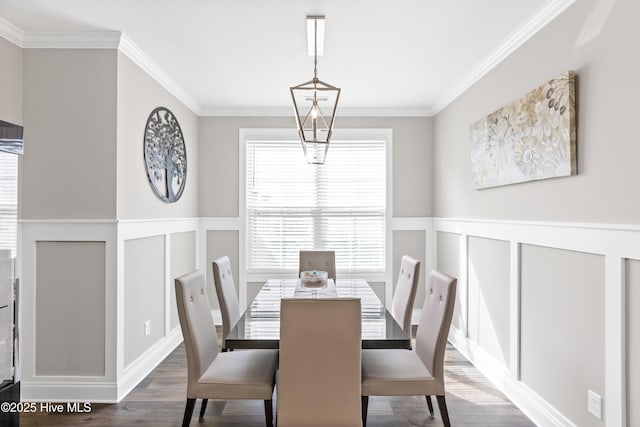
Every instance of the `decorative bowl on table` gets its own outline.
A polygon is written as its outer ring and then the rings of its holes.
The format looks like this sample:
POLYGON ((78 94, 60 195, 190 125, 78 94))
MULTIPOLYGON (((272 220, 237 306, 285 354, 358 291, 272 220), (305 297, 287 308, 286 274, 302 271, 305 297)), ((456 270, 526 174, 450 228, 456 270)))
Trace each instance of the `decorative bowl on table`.
POLYGON ((328 274, 326 271, 310 270, 312 271, 304 271, 300 273, 301 284, 303 287, 314 288, 323 288, 327 286, 328 274))

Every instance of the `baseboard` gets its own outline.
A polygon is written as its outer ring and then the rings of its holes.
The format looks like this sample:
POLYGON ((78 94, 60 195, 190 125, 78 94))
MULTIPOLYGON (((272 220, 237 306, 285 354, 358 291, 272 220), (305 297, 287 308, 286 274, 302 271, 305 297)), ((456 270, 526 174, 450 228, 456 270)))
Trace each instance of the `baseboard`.
POLYGON ((158 342, 125 369, 121 378, 117 383, 96 381, 93 377, 91 381, 83 382, 77 377, 61 377, 56 381, 52 381, 52 377, 48 377, 46 381, 22 380, 21 400, 27 402, 81 402, 104 403, 116 403, 120 401, 132 390, 178 346, 182 341, 182 335, 179 328, 175 328, 169 335, 158 342))
POLYGON ((26 402, 82 402, 105 403, 113 403, 117 401, 117 384, 110 382, 105 382, 101 383, 95 382, 87 383, 81 382, 65 381, 62 379, 58 382, 42 382, 29 380, 21 382, 21 401, 26 402))
POLYGON ((178 346, 183 340, 179 326, 169 333, 169 335, 158 342, 137 359, 124 369, 123 375, 118 382, 117 389, 117 402, 123 399, 130 392, 178 346))
POLYGON ((507 367, 496 360, 476 343, 465 337, 463 333, 455 328, 451 328, 449 339, 450 343, 466 358, 527 416, 539 427, 577 427, 573 423, 526 385, 512 377, 507 367))

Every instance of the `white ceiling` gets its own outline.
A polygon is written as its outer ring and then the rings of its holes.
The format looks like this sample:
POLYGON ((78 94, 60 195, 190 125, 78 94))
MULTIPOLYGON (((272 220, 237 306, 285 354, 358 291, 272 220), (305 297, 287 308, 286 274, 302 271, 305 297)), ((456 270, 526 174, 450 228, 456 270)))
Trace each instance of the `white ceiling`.
POLYGON ((0 0, 0 35, 10 34, 26 47, 36 47, 26 42, 31 37, 41 40, 55 33, 97 32, 112 31, 123 32, 127 38, 165 78, 173 92, 196 112, 204 115, 291 114, 290 86, 309 80, 313 74, 313 58, 306 55, 306 14, 326 15, 325 55, 318 58, 318 77, 342 89, 339 114, 431 115, 440 110, 506 56, 571 4, 574 0, 244 0, 231 1, 211 0, 0 0))

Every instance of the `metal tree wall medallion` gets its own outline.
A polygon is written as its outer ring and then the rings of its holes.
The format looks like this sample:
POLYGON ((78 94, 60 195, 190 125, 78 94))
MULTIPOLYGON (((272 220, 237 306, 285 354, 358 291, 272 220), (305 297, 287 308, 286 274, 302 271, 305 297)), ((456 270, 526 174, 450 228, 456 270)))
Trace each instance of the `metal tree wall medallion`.
POLYGON ((186 150, 183 135, 178 121, 173 113, 165 107, 158 107, 153 110, 146 123, 144 138, 144 155, 147 175, 153 190, 159 198, 166 202, 171 203, 177 201, 182 195, 185 185, 187 170, 186 150))

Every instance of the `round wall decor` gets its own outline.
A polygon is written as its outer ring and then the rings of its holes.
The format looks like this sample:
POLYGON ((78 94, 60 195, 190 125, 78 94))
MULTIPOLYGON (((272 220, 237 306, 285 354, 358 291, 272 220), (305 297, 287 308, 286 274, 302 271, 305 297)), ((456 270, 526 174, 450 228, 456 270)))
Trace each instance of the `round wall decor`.
POLYGON ((181 196, 184 190, 186 180, 187 168, 186 149, 181 128, 174 114, 168 109, 164 107, 157 107, 150 113, 145 127, 144 138, 144 156, 147 175, 152 188, 156 195, 165 202, 171 203, 177 201, 181 196))

